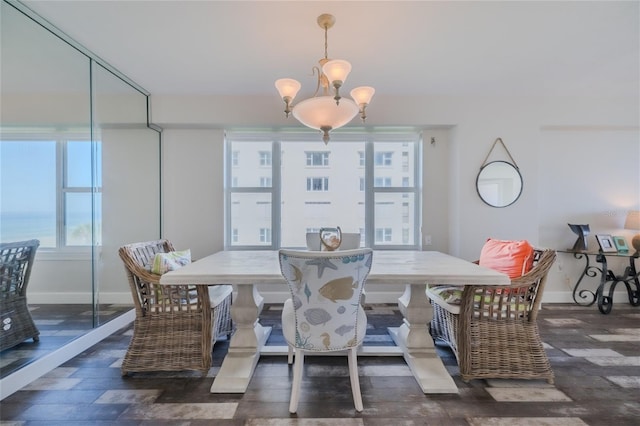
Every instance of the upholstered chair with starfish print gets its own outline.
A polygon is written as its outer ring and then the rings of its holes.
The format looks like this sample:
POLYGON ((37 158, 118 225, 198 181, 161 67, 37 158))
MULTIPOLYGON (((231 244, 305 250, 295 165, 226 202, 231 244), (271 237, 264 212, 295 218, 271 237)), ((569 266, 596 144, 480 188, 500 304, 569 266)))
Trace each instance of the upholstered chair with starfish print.
POLYGON ((357 365, 357 350, 366 335, 367 318, 360 302, 361 295, 372 264, 373 251, 368 248, 350 250, 332 251, 316 251, 280 250, 279 257, 281 271, 290 289, 291 297, 284 304, 282 315, 282 327, 283 335, 288 344, 291 355, 293 349, 295 360, 289 411, 294 414, 297 410, 305 354, 318 354, 337 351, 347 351, 351 385, 355 408, 359 413, 363 408, 357 365))

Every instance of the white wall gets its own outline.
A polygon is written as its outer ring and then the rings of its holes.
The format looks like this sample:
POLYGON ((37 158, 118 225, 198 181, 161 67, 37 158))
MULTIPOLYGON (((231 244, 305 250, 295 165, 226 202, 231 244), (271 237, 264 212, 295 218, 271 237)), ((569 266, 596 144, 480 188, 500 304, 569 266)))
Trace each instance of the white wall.
MULTIPOLYGON (((639 100, 637 94, 624 99, 578 98, 395 97, 379 94, 368 110, 368 126, 410 125, 424 128, 424 188, 423 237, 431 234, 433 244, 425 249, 440 250, 470 260, 476 259, 486 238, 527 239, 535 245, 561 249, 571 242, 572 235, 565 223, 576 219, 576 214, 582 212, 596 224, 594 213, 640 208, 640 171, 639 100), (489 207, 480 200, 475 190, 475 178, 496 137, 501 137, 518 165, 524 180, 523 195, 514 205, 499 209, 489 207), (582 143, 594 156, 622 171, 614 173, 602 173, 602 165, 589 162, 587 168, 571 154, 582 143), (569 140, 569 150, 556 145, 556 129, 571 129, 570 134, 560 132, 569 140), (604 195, 613 189, 623 194, 624 205, 604 195), (601 197, 588 196, 576 203, 571 196, 597 192, 601 197), (548 238, 549 227, 555 228, 558 238, 548 238), (431 134, 437 139, 435 145, 430 143, 431 134)), ((296 125, 294 119, 285 120, 278 96, 257 98, 193 96, 152 96, 152 121, 164 127, 164 235, 174 241, 178 247, 195 247, 199 256, 223 249, 222 227, 223 221, 223 128, 240 126, 277 127, 296 125), (184 181, 186 175, 193 178, 188 189, 176 188, 176 182, 184 181)), ((566 260, 556 264, 544 299, 548 301, 570 301, 570 292, 558 269, 566 260)), ((504 155, 497 148, 490 159, 505 159, 493 156, 504 155)), ((375 300, 375 294, 368 294, 368 300, 375 300)))
POLYGON ((224 200, 223 173, 224 132, 220 130, 189 129, 185 130, 168 129, 163 132, 163 145, 162 152, 163 164, 162 175, 163 197, 163 237, 169 239, 176 249, 191 249, 192 258, 200 258, 222 249, 224 245, 224 200))

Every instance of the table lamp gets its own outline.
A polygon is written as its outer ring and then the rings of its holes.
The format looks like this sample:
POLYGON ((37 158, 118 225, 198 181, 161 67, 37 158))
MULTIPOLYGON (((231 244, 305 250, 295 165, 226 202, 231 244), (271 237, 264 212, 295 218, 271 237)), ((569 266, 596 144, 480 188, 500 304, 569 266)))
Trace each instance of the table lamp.
MULTIPOLYGON (((628 212, 625 222, 624 228, 626 229, 640 231, 640 212, 639 210, 633 211, 633 210, 628 212)), ((636 250, 635 254, 640 253, 640 232, 632 238, 632 247, 636 250)))

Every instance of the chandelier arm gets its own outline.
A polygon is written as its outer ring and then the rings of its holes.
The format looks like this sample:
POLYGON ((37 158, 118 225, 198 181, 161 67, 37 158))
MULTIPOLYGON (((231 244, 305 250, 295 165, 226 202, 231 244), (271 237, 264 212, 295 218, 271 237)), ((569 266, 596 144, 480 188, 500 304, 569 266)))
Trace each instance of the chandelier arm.
POLYGON ((366 110, 367 104, 362 104, 359 112, 360 112, 361 117, 363 124, 366 120, 366 110))
POLYGON ((283 99, 285 103, 285 108, 284 113, 285 111, 285 117, 288 118, 291 112, 291 104, 292 100, 291 96, 284 96, 283 99))
POLYGON ((318 66, 313 66, 312 69, 312 75, 316 76, 316 70, 318 74, 317 85, 316 89, 312 97, 316 97, 319 91, 322 84, 322 76, 323 76, 322 72, 318 66))

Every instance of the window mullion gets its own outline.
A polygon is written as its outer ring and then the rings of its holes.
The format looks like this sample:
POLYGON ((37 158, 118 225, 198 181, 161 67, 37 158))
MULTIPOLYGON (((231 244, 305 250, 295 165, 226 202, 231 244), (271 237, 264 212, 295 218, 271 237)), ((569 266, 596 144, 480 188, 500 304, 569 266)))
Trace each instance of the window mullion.
POLYGON ((375 249, 375 205, 374 182, 374 142, 368 139, 365 143, 365 245, 375 249))
POLYGON ((66 185, 65 178, 67 165, 66 146, 66 141, 62 139, 57 139, 56 144, 56 246, 58 249, 66 245, 65 231, 66 225, 65 207, 66 191, 66 185))
POLYGON ((271 188, 272 210, 272 229, 271 248, 274 249, 281 247, 281 159, 281 145, 279 141, 273 141, 272 146, 272 184, 271 188))

